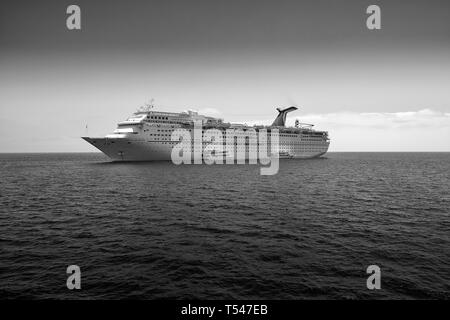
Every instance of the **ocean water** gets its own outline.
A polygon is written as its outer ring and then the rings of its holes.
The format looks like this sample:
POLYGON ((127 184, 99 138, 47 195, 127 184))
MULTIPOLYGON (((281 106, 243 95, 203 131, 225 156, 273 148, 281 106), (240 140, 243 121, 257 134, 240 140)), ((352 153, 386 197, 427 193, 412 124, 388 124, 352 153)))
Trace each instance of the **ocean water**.
POLYGON ((167 162, 141 163, 110 163, 104 155, 97 153, 80 154, 0 154, 0 298, 117 299, 158 299, 163 298, 188 299, 427 299, 450 298, 450 153, 329 153, 324 159, 304 160, 280 160, 280 172, 274 176, 260 176, 258 165, 191 165, 177 166, 167 162), (366 289, 366 267, 375 264, 381 268, 381 290, 366 289), (66 268, 74 264, 81 268, 81 290, 68 290, 66 268))

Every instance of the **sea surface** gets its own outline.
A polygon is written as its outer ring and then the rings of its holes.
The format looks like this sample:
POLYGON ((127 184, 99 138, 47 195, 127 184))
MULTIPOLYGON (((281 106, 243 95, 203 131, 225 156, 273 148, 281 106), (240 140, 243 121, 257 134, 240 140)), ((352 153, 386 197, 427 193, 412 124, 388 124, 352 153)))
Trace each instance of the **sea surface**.
POLYGON ((261 177, 258 165, 174 165, 169 162, 137 163, 112 163, 101 153, 60 154, 0 154, 0 298, 63 299, 340 299, 450 299, 450 153, 328 153, 325 158, 310 160, 280 160, 279 174, 261 177), (81 290, 67 290, 66 267, 77 264, 81 270, 81 290), (377 264, 381 270, 381 290, 368 290, 366 267, 377 264))

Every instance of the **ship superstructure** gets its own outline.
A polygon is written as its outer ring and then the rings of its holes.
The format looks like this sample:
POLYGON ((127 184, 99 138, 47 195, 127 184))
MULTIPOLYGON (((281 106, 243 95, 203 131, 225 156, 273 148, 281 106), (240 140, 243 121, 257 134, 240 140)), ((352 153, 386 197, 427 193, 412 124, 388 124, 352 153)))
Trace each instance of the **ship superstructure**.
MULTIPOLYGON (((286 120, 287 113, 297 110, 296 106, 283 109, 277 108, 279 113, 274 122, 270 126, 256 125, 252 126, 224 122, 223 119, 201 115, 194 111, 188 111, 179 113, 155 111, 152 105, 141 108, 125 121, 119 122, 114 132, 101 138, 87 137, 81 137, 100 150, 114 161, 144 161, 171 160, 172 149, 180 141, 172 141, 171 137, 173 132, 178 129, 185 129, 194 137, 194 124, 201 123, 203 132, 209 129, 216 129, 224 133, 223 144, 225 145, 226 130, 234 129, 237 135, 234 145, 234 152, 241 150, 246 150, 248 156, 250 146, 247 138, 239 139, 239 135, 245 136, 247 131, 258 132, 262 129, 269 133, 274 129, 278 129, 279 135, 279 158, 310 158, 319 157, 326 153, 330 143, 328 132, 314 130, 312 124, 302 124, 297 120, 294 127, 286 127, 286 120)), ((201 142, 200 147, 204 148, 207 142, 201 142)), ((259 149, 259 140, 254 148, 259 149)), ((224 147, 224 156, 228 152, 224 147)))

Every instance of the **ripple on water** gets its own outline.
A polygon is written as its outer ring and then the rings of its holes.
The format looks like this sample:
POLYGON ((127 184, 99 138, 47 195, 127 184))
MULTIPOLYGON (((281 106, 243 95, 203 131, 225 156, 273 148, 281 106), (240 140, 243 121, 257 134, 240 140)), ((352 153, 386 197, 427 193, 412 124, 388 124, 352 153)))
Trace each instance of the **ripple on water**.
POLYGON ((175 166, 169 163, 112 164, 101 154, 0 154, 0 244, 0 295, 7 298, 80 298, 148 298, 277 299, 324 298, 352 299, 359 298, 449 298, 450 275, 448 269, 450 186, 450 153, 330 153, 325 160, 281 161, 279 174, 268 177, 259 176, 258 166, 175 166), (83 290, 69 295, 65 286, 65 268, 72 263, 82 267, 83 290), (382 291, 374 292, 365 289, 366 266, 377 263, 382 269, 382 291))

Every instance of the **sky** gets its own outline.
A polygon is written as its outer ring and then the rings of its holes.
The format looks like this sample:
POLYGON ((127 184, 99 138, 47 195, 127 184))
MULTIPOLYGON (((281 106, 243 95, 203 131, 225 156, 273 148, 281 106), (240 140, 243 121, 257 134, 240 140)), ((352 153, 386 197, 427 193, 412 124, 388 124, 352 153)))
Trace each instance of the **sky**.
POLYGON ((192 109, 233 122, 270 123, 276 116, 276 107, 298 106, 299 110, 289 116, 288 123, 292 124, 296 119, 315 124, 315 128, 329 131, 331 139, 330 151, 450 151, 450 4, 448 0, 371 1, 299 0, 238 0, 87 1, 43 0, 39 1, 5 0, 0 9, 0 152, 87 152, 97 150, 81 139, 83 135, 102 136, 113 131, 117 123, 130 115, 140 106, 152 99, 159 110, 177 112, 192 109), (381 30, 368 30, 366 26, 366 7, 375 3, 381 7, 381 30), (81 7, 81 30, 68 30, 66 26, 66 9, 72 3, 81 7))

